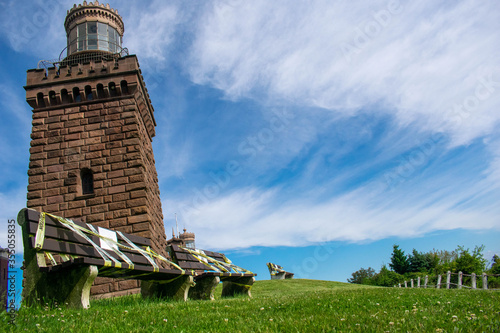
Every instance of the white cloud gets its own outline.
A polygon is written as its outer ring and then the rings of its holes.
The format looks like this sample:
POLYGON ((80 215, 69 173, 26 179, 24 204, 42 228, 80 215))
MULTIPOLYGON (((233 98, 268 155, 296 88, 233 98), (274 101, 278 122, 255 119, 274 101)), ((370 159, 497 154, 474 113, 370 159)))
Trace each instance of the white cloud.
POLYGON ((488 202, 472 207, 460 206, 463 202, 484 194, 485 184, 473 185, 466 190, 461 189, 461 185, 444 188, 433 180, 419 186, 423 188, 430 188, 431 192, 424 195, 420 188, 414 188, 414 193, 405 189, 391 193, 372 185, 355 190, 338 197, 321 202, 315 200, 313 192, 298 194, 283 201, 276 190, 261 190, 254 188, 241 189, 230 194, 209 200, 200 200, 200 197, 188 201, 178 200, 165 201, 163 206, 180 213, 180 221, 198 235, 197 243, 199 247, 223 249, 257 246, 300 246, 329 241, 342 241, 355 242, 372 241, 394 236, 399 237, 416 237, 436 230, 469 229, 473 230, 490 229, 499 229, 498 215, 499 211, 495 202, 488 202), (433 188, 440 189, 432 193, 433 188), (452 198, 449 193, 455 194, 452 198))
POLYGON ((23 95, 18 94, 18 89, 14 88, 16 86, 11 82, 6 82, 5 77, 2 81, 5 83, 0 84, 0 91, 2 91, 3 97, 0 103, 5 111, 3 112, 7 113, 19 123, 21 127, 27 129, 31 127, 31 112, 29 111, 29 107, 23 98, 23 95))
POLYGON ((491 161, 487 170, 485 171, 486 179, 490 185, 490 186, 495 187, 500 187, 500 140, 497 139, 496 141, 489 142, 488 139, 486 143, 493 157, 491 161))
POLYGON ((70 0, 48 0, 50 1, 37 0, 31 1, 22 5, 17 1, 10 0, 1 4, 0 19, 0 33, 1 37, 7 40, 15 51, 37 56, 42 60, 54 60, 58 59, 60 53, 66 46, 66 37, 63 22, 67 10, 73 6, 74 1, 70 0))
POLYGON ((159 146, 157 151, 161 152, 156 156, 162 156, 162 158, 157 158, 156 163, 157 168, 159 171, 159 179, 166 179, 169 177, 183 178, 185 174, 192 168, 195 161, 192 155, 192 151, 191 142, 187 142, 179 143, 172 139, 172 144, 159 146))
POLYGON ((126 30, 124 40, 124 44, 132 54, 136 54, 143 59, 153 59, 157 64, 164 61, 174 34, 176 30, 176 26, 181 19, 178 7, 173 3, 166 3, 162 1, 153 1, 149 3, 131 3, 132 9, 126 19, 126 30))
POLYGON ((188 68, 193 80, 198 83, 212 85, 223 90, 230 98, 251 97, 322 107, 349 115, 359 109, 382 103, 385 111, 394 115, 401 125, 415 123, 425 130, 450 132, 454 139, 453 144, 462 144, 491 132, 500 118, 500 72, 497 59, 500 37, 496 32, 500 24, 497 20, 500 8, 492 2, 461 1, 456 3, 437 4, 431 1, 393 5, 394 1, 359 2, 341 3, 321 0, 304 2, 263 1, 235 2, 228 6, 224 1, 216 2, 211 11, 201 17, 188 68), (488 78, 491 74, 495 75, 496 84, 487 98, 471 102, 466 99, 475 95, 482 79, 488 78), (466 121, 458 121, 452 107, 468 102, 474 104, 473 111, 466 121))

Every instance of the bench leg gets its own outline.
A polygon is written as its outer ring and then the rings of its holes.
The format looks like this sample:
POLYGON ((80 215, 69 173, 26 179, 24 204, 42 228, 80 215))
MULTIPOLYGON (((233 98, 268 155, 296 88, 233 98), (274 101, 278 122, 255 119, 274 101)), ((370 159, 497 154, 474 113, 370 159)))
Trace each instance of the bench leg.
POLYGON ((83 266, 81 267, 70 268, 56 272, 40 272, 36 266, 36 274, 30 274, 29 269, 26 273, 25 284, 23 290, 23 302, 28 306, 36 303, 43 304, 50 302, 56 302, 60 305, 72 308, 89 308, 90 289, 98 273, 97 266, 83 266))
POLYGON ((194 280, 192 276, 185 275, 181 275, 173 280, 167 282, 157 281, 147 281, 145 280, 141 281, 141 293, 143 297, 148 298, 170 298, 175 300, 179 300, 186 301, 188 297, 189 289, 195 285, 194 280))
POLYGON ((224 281, 223 284, 222 297, 228 297, 233 296, 238 294, 242 294, 251 297, 251 289, 255 281, 255 277, 243 277, 230 281, 224 281))
POLYGON ((189 299, 209 300, 213 300, 215 299, 214 295, 214 291, 221 279, 217 276, 205 276, 196 280, 196 285, 189 290, 189 299))
POLYGON ((286 275, 286 273, 285 272, 282 272, 278 273, 274 274, 276 275, 271 275, 271 280, 281 280, 285 279, 286 275))

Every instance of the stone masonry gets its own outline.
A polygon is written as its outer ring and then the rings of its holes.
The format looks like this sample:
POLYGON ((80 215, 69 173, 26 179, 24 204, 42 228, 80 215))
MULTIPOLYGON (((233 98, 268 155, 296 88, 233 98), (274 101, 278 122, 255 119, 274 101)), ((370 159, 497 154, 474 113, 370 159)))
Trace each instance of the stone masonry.
MULTIPOLYGON (((166 241, 157 175, 152 147, 152 139, 155 133, 154 111, 146 89, 136 56, 118 57, 111 61, 98 60, 68 65, 63 64, 58 68, 27 70, 26 98, 33 110, 27 202, 27 207, 103 227, 149 238, 152 242, 154 251, 166 257, 166 241), (93 179, 93 193, 82 193, 82 175, 91 172, 93 179)), ((102 297, 140 292, 138 281, 132 280, 123 281, 99 277, 92 288, 92 295, 102 297)))

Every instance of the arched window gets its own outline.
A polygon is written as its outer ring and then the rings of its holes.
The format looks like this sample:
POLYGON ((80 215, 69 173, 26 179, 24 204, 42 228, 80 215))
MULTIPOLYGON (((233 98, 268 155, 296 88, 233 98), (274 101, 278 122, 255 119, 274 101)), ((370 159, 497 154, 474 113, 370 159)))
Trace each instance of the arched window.
POLYGON ((110 97, 114 97, 117 96, 117 92, 116 87, 114 82, 110 82, 108 85, 108 86, 110 97))
POLYGON ((81 172, 81 178, 82 194, 84 195, 88 194, 92 194, 94 193, 94 189, 93 176, 92 171, 89 169, 83 169, 81 172))
POLYGON ((128 87, 127 82, 128 81, 124 80, 120 82, 121 91, 122 95, 130 93, 128 91, 128 87))
POLYGON ((80 91, 78 87, 74 87, 73 90, 73 98, 74 102, 81 102, 81 98, 80 91))
POLYGON ((93 100, 93 98, 92 89, 90 85, 86 85, 88 86, 85 86, 85 92, 86 98, 88 101, 93 100))
POLYGON ((38 107, 45 107, 44 94, 41 92, 37 94, 37 103, 38 107))
POLYGON ((70 99, 67 89, 62 89, 61 92, 61 101, 63 104, 70 103, 70 99))
POLYGON ((97 98, 105 98, 105 93, 104 89, 103 84, 97 84, 96 88, 97 90, 97 98))
POLYGON ((49 101, 50 105, 56 105, 57 103, 56 95, 55 91, 49 91, 48 98, 49 96, 49 101))

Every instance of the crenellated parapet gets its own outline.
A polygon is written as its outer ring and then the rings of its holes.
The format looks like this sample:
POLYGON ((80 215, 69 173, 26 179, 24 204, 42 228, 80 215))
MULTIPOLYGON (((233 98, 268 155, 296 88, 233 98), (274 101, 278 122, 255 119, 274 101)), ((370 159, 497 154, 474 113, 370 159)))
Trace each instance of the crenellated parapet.
POLYGON ((91 2, 84 1, 83 4, 77 5, 75 4, 72 9, 68 10, 64 25, 66 29, 67 35, 77 25, 85 21, 89 21, 91 20, 103 22, 112 26, 123 36, 124 32, 124 24, 122 18, 118 13, 118 10, 111 8, 109 4, 101 4, 97 1, 91 2))
POLYGON ((131 55, 111 61, 92 61, 70 65, 65 65, 44 69, 31 69, 27 71, 26 99, 29 105, 33 108, 33 112, 44 111, 56 108, 75 106, 91 102, 99 103, 134 96, 138 104, 150 138, 155 137, 155 125, 154 111, 136 55, 131 55))

